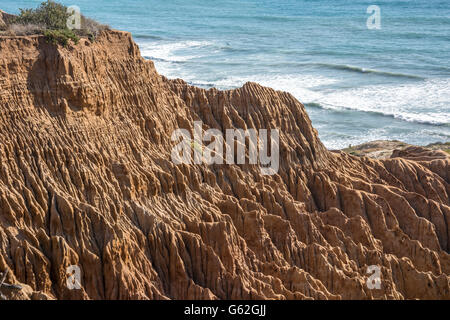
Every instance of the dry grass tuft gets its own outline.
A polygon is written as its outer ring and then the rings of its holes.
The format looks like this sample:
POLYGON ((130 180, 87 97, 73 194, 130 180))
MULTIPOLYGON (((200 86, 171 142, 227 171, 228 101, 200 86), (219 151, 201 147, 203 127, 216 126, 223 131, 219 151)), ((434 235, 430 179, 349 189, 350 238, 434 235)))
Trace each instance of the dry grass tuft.
POLYGON ((8 26, 5 32, 6 35, 17 36, 40 34, 45 32, 46 28, 44 25, 34 24, 12 24, 8 26))

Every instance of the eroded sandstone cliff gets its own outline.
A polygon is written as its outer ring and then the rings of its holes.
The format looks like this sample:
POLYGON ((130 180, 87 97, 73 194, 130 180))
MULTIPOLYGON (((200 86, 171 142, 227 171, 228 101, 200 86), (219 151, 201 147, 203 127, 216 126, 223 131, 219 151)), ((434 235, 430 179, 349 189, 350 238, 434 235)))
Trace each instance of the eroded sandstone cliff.
POLYGON ((169 80, 157 74, 152 62, 142 58, 129 33, 112 31, 104 34, 93 43, 85 40, 65 48, 47 44, 41 36, 0 38, 0 271, 10 270, 5 282, 24 286, 22 290, 0 289, 8 298, 109 299, 399 299, 450 299, 450 157, 428 154, 415 159, 413 150, 396 158, 379 161, 326 150, 313 128, 302 104, 289 94, 251 83, 235 90, 223 91, 193 87, 180 80, 169 80), (194 120, 202 120, 205 129, 250 128, 278 128, 280 133, 280 168, 277 175, 263 176, 256 165, 175 165, 171 160, 171 133, 178 128, 192 129, 194 120), (66 267, 77 264, 82 270, 82 290, 69 290, 66 285, 66 267), (381 289, 369 289, 367 268, 373 264, 381 268, 381 289))

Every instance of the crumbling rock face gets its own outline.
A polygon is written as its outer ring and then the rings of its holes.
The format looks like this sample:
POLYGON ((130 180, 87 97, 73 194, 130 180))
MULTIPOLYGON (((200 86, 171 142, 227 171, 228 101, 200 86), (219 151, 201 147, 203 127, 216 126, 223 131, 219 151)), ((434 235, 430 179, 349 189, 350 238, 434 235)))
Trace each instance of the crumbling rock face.
POLYGON ((1 10, 0 11, 0 31, 6 29, 8 24, 9 24, 14 20, 16 16, 7 13, 1 10))
POLYGON ((0 39, 0 254, 0 272, 8 269, 7 283, 21 283, 27 292, 10 294, 8 298, 108 299, 450 299, 450 203, 449 156, 426 154, 415 160, 411 154, 381 161, 327 151, 320 141, 301 103, 289 94, 249 83, 234 91, 206 90, 190 86, 181 80, 169 80, 157 74, 152 62, 144 60, 128 32, 111 31, 101 35, 93 44, 83 38, 79 44, 63 48, 48 44, 39 36, 0 39), (280 129, 280 169, 276 175, 262 175, 258 165, 175 165, 171 160, 171 133, 180 127, 192 130, 194 121, 202 121, 204 129, 215 128, 223 132, 229 128, 280 129), (81 289, 68 290, 66 268, 75 264, 81 268, 81 289), (367 268, 374 265, 380 268, 381 288, 371 290, 367 285, 367 268))

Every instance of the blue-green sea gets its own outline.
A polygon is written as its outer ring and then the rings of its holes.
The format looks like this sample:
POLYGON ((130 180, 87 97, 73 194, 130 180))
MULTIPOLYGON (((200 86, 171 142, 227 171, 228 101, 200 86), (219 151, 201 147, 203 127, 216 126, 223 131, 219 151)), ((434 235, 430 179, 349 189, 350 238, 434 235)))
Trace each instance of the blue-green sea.
MULTIPOLYGON (((421 145, 439 141, 450 141, 450 0, 444 0, 350 0, 223 0, 160 1, 154 0, 63 0, 63 4, 79 6, 82 13, 118 29, 131 31, 144 57, 154 60, 158 72, 170 78, 182 78, 192 84, 206 88, 215 87, 226 89, 238 87, 248 81, 253 81, 281 90, 290 92, 304 104, 323 142, 330 148, 340 148, 376 139, 394 139, 421 145), (371 4, 380 7, 380 29, 368 29, 366 22, 371 14, 366 11, 371 4)), ((18 8, 35 7, 42 1, 22 0, 0 0, 0 9, 17 14, 18 8)))

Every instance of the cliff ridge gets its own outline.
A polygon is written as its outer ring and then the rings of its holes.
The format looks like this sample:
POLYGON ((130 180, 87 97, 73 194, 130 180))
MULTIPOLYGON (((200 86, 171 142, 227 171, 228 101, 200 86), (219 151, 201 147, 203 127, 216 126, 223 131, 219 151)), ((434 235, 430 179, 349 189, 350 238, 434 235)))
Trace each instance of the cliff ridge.
POLYGON ((65 48, 47 43, 43 36, 0 37, 0 253, 0 272, 8 270, 6 283, 23 285, 21 290, 0 289, 8 299, 442 299, 450 299, 450 157, 444 155, 413 158, 414 150, 390 159, 379 160, 328 151, 321 142, 302 104, 289 94, 251 83, 234 90, 200 89, 179 79, 171 80, 157 74, 153 62, 143 59, 129 32, 104 31, 94 42, 84 39, 65 48), (193 131, 194 121, 202 121, 204 130, 213 128, 223 132, 228 128, 279 129, 280 166, 277 175, 262 175, 257 165, 175 165, 171 160, 172 132, 180 127, 193 131), (68 289, 66 269, 73 264, 81 269, 81 289, 68 289), (369 266, 379 266, 382 287, 372 290, 367 284, 369 266))

